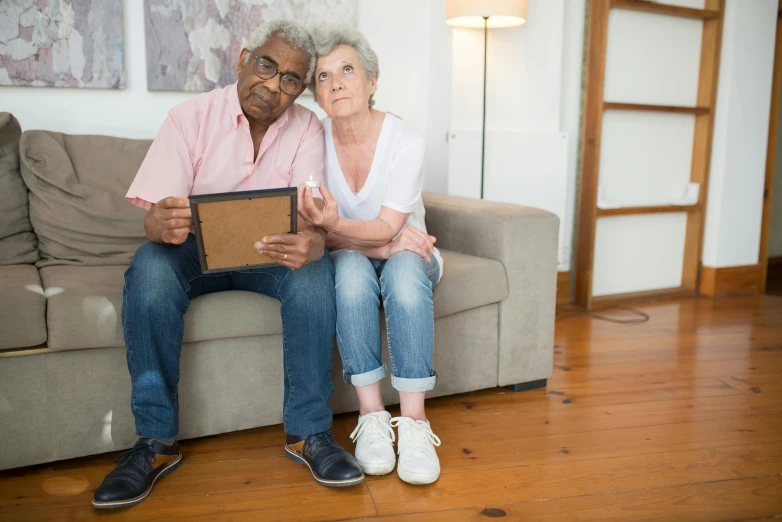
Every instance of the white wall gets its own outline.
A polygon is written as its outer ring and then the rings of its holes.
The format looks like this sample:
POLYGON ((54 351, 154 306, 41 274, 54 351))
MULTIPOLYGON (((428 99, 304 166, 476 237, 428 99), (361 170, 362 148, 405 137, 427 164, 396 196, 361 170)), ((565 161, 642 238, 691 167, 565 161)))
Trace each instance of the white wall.
MULTIPOLYGON (((575 180, 575 151, 578 144, 579 112, 584 15, 584 0, 527 0, 527 23, 518 27, 490 30, 488 34, 485 184, 485 198, 540 207, 560 215, 559 270, 569 270, 573 212, 566 206, 575 180)), ((479 198, 480 185, 484 34, 482 29, 454 28, 453 32, 452 59, 453 63, 448 188, 450 194, 479 198)))
POLYGON ((702 261, 704 265, 717 268, 758 264, 761 219, 775 41, 777 0, 727 0, 725 14, 711 165, 704 245, 702 261))
POLYGON ((447 180, 447 144, 445 139, 450 119, 450 60, 444 58, 450 56, 450 38, 449 29, 445 22, 445 5, 443 0, 439 0, 423 3, 419 0, 396 0, 392 7, 390 3, 373 0, 360 0, 359 26, 369 40, 379 59, 380 73, 376 97, 376 109, 392 112, 422 133, 427 138, 427 158, 424 190, 445 192, 447 180))

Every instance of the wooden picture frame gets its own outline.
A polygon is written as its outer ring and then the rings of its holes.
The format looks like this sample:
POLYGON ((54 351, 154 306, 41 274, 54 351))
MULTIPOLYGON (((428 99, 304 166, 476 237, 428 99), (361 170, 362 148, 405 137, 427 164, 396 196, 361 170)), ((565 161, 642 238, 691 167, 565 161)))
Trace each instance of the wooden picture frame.
POLYGON ((258 254, 253 245, 264 237, 297 232, 297 187, 191 196, 189 198, 201 269, 203 274, 214 273, 279 265, 269 257, 258 254))

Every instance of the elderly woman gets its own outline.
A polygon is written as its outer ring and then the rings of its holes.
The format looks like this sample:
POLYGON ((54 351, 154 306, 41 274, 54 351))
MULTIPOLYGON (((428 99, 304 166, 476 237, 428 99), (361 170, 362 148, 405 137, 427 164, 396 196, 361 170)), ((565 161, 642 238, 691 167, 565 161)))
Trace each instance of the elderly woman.
POLYGON ((421 193, 425 143, 423 136, 395 116, 372 109, 378 76, 378 58, 363 35, 350 27, 319 27, 313 34, 318 55, 313 86, 317 101, 329 117, 323 121, 326 148, 322 210, 313 204, 309 187, 301 191, 302 214, 308 223, 328 231, 327 245, 334 261, 337 307, 337 341, 343 364, 344 380, 355 387, 360 403, 360 417, 352 437, 356 445, 355 455, 365 474, 383 475, 391 472, 396 464, 394 427, 398 427, 398 477, 411 484, 430 484, 438 479, 441 467, 434 447, 441 444, 427 420, 424 407, 425 392, 434 388, 438 375, 432 368, 434 329, 432 291, 442 274, 442 259, 434 246, 435 238, 426 233, 421 193), (401 416, 392 419, 382 401, 380 382, 388 372, 381 359, 380 304, 385 312, 392 386, 400 392, 401 416))

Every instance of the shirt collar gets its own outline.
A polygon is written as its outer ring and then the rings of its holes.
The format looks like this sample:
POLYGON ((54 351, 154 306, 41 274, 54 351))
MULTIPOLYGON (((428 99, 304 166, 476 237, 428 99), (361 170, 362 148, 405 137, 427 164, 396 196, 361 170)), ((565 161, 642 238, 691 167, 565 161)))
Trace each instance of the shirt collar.
MULTIPOLYGON (((230 109, 230 113, 233 119, 234 130, 239 127, 241 120, 245 117, 239 101, 238 86, 238 81, 233 84, 233 87, 227 91, 230 93, 228 102, 230 109)), ((281 114, 269 128, 278 128, 283 126, 289 119, 289 114, 293 104, 281 114)))

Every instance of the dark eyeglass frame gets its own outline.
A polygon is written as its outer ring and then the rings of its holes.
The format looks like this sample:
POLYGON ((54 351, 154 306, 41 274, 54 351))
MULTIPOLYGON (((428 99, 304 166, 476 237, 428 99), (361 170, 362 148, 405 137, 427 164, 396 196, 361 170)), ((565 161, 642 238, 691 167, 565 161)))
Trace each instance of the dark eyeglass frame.
POLYGON ((290 73, 280 71, 277 65, 268 59, 263 57, 258 56, 248 50, 248 51, 255 59, 253 63, 253 72, 262 80, 267 81, 273 78, 278 74, 281 74, 280 89, 286 94, 292 96, 296 96, 300 94, 306 86, 303 81, 290 73), (273 74, 267 75, 261 74, 258 69, 261 61, 274 71, 273 74), (286 77, 294 81, 297 86, 293 92, 289 92, 284 81, 286 77))

